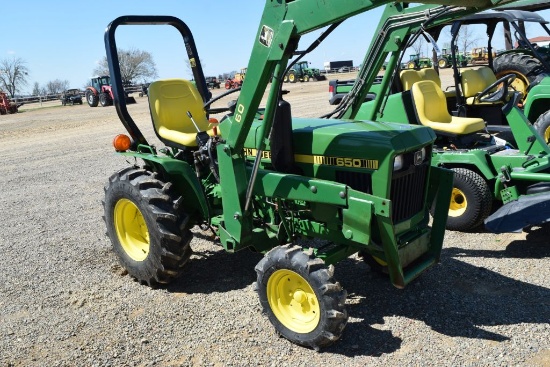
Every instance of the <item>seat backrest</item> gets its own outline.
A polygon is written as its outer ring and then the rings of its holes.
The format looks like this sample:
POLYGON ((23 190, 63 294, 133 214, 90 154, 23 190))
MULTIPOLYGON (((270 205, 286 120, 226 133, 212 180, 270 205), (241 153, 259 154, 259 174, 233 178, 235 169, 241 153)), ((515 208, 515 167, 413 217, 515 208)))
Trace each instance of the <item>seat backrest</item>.
POLYGON ((412 85, 417 82, 422 80, 419 74, 416 70, 410 70, 406 69, 408 70, 402 70, 400 73, 400 78, 403 91, 407 91, 411 89, 412 85))
POLYGON ((440 87, 433 80, 424 80, 416 83, 411 87, 411 92, 419 121, 423 125, 430 126, 430 122, 447 123, 451 122, 452 118, 447 109, 447 104, 445 96, 440 87))
POLYGON ((155 129, 160 138, 170 139, 171 132, 177 132, 185 134, 192 134, 193 141, 197 131, 190 118, 188 117, 187 112, 190 111, 200 130, 205 131, 209 129, 209 124, 203 104, 203 99, 193 83, 188 80, 180 79, 166 79, 153 82, 149 85, 148 91, 150 111, 155 129))
POLYGON ((430 80, 434 81, 441 89, 441 81, 440 77, 435 69, 431 68, 425 68, 418 71, 418 72, 422 80, 430 80))
POLYGON ((487 67, 481 67, 477 69, 463 69, 461 72, 461 85, 463 92, 465 98, 474 97, 478 93, 482 91, 490 85, 496 81, 496 77, 491 69, 487 67))

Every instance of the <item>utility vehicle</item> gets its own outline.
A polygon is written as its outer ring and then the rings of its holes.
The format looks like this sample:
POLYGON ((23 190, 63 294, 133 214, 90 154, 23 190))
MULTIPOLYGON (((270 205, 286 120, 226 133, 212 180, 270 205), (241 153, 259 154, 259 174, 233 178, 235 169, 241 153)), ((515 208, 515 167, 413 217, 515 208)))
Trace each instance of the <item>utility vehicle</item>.
MULTIPOLYGON (((108 236, 121 263, 135 279, 151 286, 166 284, 176 277, 190 257, 191 226, 199 225, 211 229, 227 253, 247 248, 266 254, 256 267, 257 289, 262 307, 279 334, 296 343, 318 349, 339 340, 347 321, 346 292, 334 276, 334 264, 356 253, 383 263, 393 284, 400 289, 439 261, 452 183, 452 171, 431 165, 435 133, 428 127, 352 119, 351 115, 338 119, 294 118, 289 103, 282 98, 283 76, 305 55, 316 47, 346 18, 381 5, 388 1, 314 0, 286 1, 267 1, 253 45, 246 77, 236 103, 226 108, 216 109, 211 105, 219 98, 211 98, 191 31, 181 20, 165 16, 124 16, 113 21, 105 31, 106 48, 117 112, 129 135, 118 135, 113 142, 118 153, 136 161, 110 177, 105 187, 104 214, 108 236), (149 100, 154 131, 165 147, 158 148, 147 141, 126 108, 114 32, 120 25, 172 25, 181 33, 196 85, 180 78, 155 81, 149 86, 149 100), (297 50, 301 35, 329 26, 313 44, 302 51, 297 50), (227 111, 218 126, 207 118, 213 112, 227 111), (271 80, 265 107, 259 109, 263 94, 271 80), (435 219, 430 223, 429 208, 435 211, 435 219), (316 237, 317 241, 298 241, 316 237)), ((498 3, 493 1, 476 0, 469 9, 460 0, 449 6, 393 4, 387 7, 382 20, 391 29, 407 22, 412 27, 420 27, 419 14, 438 15, 438 21, 446 21, 498 3)), ((362 79, 368 89, 385 58, 380 49, 373 49, 362 79)), ((397 48, 406 34, 401 32, 378 46, 391 50, 397 48)))
MULTIPOLYGON (((377 31, 378 36, 372 43, 363 64, 371 62, 372 49, 376 47, 383 49, 382 54, 390 57, 389 67, 378 85, 365 87, 361 82, 365 77, 365 71, 360 72, 357 81, 335 111, 330 116, 432 126, 437 136, 433 152, 432 164, 454 170, 455 174, 447 224, 447 229, 468 231, 485 222, 486 228, 495 232, 517 231, 529 225, 539 224, 550 219, 550 150, 544 140, 527 119, 518 105, 521 96, 520 92, 510 93, 508 88, 514 82, 515 74, 509 74, 497 80, 488 67, 462 69, 457 77, 461 82, 456 91, 442 91, 439 77, 434 69, 412 70, 398 70, 399 61, 392 64, 391 59, 400 59, 408 47, 413 44, 418 36, 434 40, 444 23, 424 22, 422 29, 418 31, 407 24, 386 31, 383 24, 377 31), (491 124, 493 117, 489 113, 485 118, 468 114, 477 106, 468 106, 466 117, 449 102, 471 97, 473 101, 482 105, 479 110, 490 107, 507 122, 516 146, 509 150, 510 145, 488 133, 486 124, 491 124), (404 41, 398 47, 390 46, 389 40, 403 34, 404 41), (494 201, 503 206, 492 214, 494 201), (363 104, 364 97, 371 94, 374 100, 363 104), (492 81, 485 85, 487 72, 492 76, 492 81)), ((458 33, 459 20, 453 26, 453 34, 458 33)), ((420 14, 416 22, 424 21, 420 14)))

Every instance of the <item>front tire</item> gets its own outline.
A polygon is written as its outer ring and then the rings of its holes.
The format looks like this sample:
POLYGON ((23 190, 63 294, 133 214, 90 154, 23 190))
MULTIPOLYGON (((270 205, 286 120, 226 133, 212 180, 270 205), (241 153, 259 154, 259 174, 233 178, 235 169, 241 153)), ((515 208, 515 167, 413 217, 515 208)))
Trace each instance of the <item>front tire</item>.
POLYGON ((534 123, 534 127, 544 140, 546 144, 550 144, 550 111, 546 111, 538 117, 537 121, 534 123))
POLYGON ((310 80, 309 74, 308 76, 307 74, 303 76, 303 82, 309 82, 310 80))
POLYGON ((111 101, 110 96, 106 93, 101 93, 99 97, 99 102, 102 107, 106 107, 111 105, 111 101))
POLYGON ((450 230, 459 231, 468 231, 480 225, 489 214, 491 210, 492 196, 487 183, 480 175, 475 172, 468 169, 460 168, 454 168, 454 180, 446 228, 450 230))
POLYGON ((286 245, 276 247, 267 253, 263 259, 258 263, 255 269, 257 273, 257 289, 262 307, 278 333, 292 342, 318 350, 331 344, 340 338, 347 322, 348 316, 345 308, 346 292, 332 277, 332 272, 327 268, 322 260, 306 254, 299 246, 286 245))
POLYGON ((118 172, 111 176, 105 188, 104 213, 104 218, 107 228, 107 234, 110 239, 114 250, 122 266, 127 270, 129 274, 140 282, 155 287, 161 284, 166 284, 179 275, 182 268, 188 260, 192 252, 190 246, 192 235, 188 227, 188 216, 179 209, 182 199, 171 190, 171 184, 158 180, 155 174, 146 170, 129 167, 118 172))

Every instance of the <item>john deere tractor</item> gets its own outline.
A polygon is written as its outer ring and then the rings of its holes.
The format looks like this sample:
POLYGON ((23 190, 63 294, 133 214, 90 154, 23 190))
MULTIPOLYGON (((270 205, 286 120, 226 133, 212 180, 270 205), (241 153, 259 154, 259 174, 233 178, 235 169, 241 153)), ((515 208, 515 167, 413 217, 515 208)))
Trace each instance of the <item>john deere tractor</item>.
MULTIPOLYGON (((292 342, 317 349, 327 346, 340 338, 347 322, 346 291, 336 279, 334 265, 356 253, 384 268, 394 286, 402 288, 439 261, 452 185, 452 171, 431 165, 435 135, 429 127, 359 120, 347 115, 344 119, 295 118, 282 90, 284 75, 300 61, 300 56, 289 63, 293 55, 306 55, 327 37, 342 20, 390 1, 313 0, 267 1, 253 45, 245 82, 235 103, 226 108, 211 107, 219 97, 211 98, 191 31, 180 19, 163 16, 126 16, 118 18, 109 25, 105 34, 107 57, 113 81, 114 102, 119 116, 129 135, 119 135, 114 140, 114 149, 131 163, 110 177, 105 187, 104 214, 108 235, 120 262, 132 277, 153 287, 166 284, 179 275, 191 255, 191 228, 196 225, 211 229, 219 240, 219 245, 231 253, 247 248, 266 254, 256 267, 257 281, 256 286, 261 306, 278 332, 292 342), (191 65, 195 84, 183 79, 156 80, 149 85, 149 101, 153 128, 164 147, 158 148, 147 141, 127 110, 114 32, 120 25, 173 25, 180 33, 191 65), (306 49, 297 51, 301 36, 326 26, 324 33, 306 49), (208 117, 214 113, 226 112, 219 125, 208 117), (265 107, 259 108, 262 97, 271 80, 265 107), (430 224, 429 210, 436 214, 430 224)), ((476 9, 465 7, 461 0, 452 6, 417 5, 415 13, 445 12, 450 19, 499 2, 476 0, 476 9)), ((406 21, 414 9, 405 4, 390 5, 384 16, 394 27, 406 21), (394 20, 389 14, 403 15, 394 20)), ((372 51, 373 59, 363 80, 368 90, 385 59, 383 53, 372 51)), ((398 35, 385 45, 395 49, 400 44, 398 35)), ((238 90, 228 90, 223 96, 238 90)))
POLYGON ((295 83, 297 81, 303 82, 307 82, 311 80, 315 80, 319 81, 326 80, 326 76, 320 74, 320 70, 316 68, 311 68, 308 61, 300 61, 295 64, 294 67, 287 72, 282 80, 285 82, 295 83))

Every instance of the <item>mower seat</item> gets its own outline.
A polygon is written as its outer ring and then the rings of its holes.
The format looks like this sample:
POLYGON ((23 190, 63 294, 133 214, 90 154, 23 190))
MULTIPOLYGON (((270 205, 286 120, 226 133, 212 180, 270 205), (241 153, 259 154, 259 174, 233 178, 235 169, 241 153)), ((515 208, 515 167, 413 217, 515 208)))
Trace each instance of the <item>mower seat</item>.
POLYGON ((193 118, 198 127, 202 131, 206 131, 209 135, 214 136, 213 125, 207 118, 206 112, 203 106, 203 100, 200 94, 192 82, 182 79, 166 79, 153 82, 149 85, 148 91, 150 111, 156 134, 162 142, 169 146, 174 146, 179 148, 192 147, 197 147, 196 137, 197 130, 186 112, 191 112, 193 118))
POLYGON ((414 83, 411 89, 411 93, 413 100, 418 120, 422 125, 427 126, 440 133, 448 135, 464 135, 474 133, 485 129, 485 120, 478 118, 470 118, 453 116, 448 113, 446 99, 442 91, 434 81, 429 80, 425 80, 414 83))

